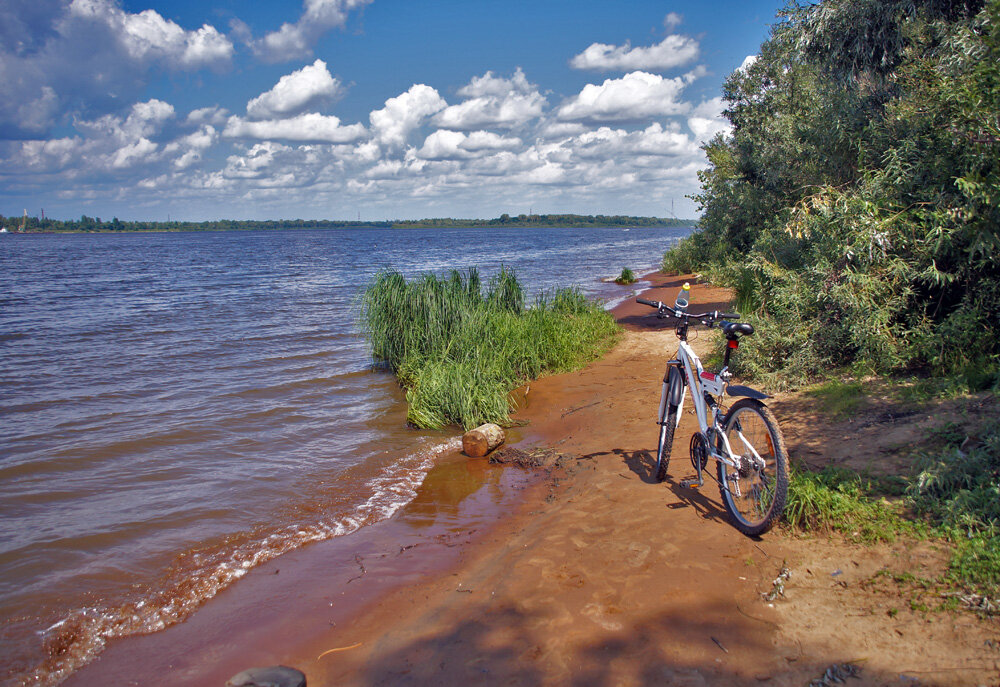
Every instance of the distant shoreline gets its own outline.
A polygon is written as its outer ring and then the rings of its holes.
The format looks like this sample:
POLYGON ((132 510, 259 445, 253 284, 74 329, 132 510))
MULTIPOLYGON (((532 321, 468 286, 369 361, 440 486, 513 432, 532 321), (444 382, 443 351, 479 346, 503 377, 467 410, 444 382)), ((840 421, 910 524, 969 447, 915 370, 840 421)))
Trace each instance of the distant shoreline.
MULTIPOLYGON (((28 218, 25 233, 101 233, 178 232, 333 229, 424 229, 428 228, 459 229, 513 228, 520 229, 551 228, 579 229, 584 228, 639 228, 694 227, 699 220, 633 216, 579 215, 521 215, 514 217, 507 215, 492 219, 435 218, 411 220, 374 221, 370 222, 327 220, 215 220, 196 222, 120 221, 116 218, 110 221, 82 216, 80 220, 60 220, 28 218)), ((4 218, 0 215, 0 221, 19 226, 23 218, 4 218)), ((15 230, 8 233, 21 233, 15 230)))

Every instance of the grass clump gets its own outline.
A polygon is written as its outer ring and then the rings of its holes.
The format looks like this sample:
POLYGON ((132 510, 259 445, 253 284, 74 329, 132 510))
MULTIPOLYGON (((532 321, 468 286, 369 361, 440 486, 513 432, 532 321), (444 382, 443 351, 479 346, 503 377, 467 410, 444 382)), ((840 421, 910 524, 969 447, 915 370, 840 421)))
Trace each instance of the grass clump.
POLYGON ((523 288, 512 270, 504 268, 491 279, 484 290, 478 271, 473 268, 464 273, 454 270, 441 279, 431 273, 409 281, 396 270, 378 273, 362 294, 361 325, 366 334, 373 357, 393 370, 407 391, 408 421, 421 428, 439 428, 452 423, 469 429, 485 422, 508 423, 511 409, 508 396, 514 388, 543 374, 573 370, 608 350, 620 331, 612 317, 596 304, 591 303, 576 289, 563 289, 537 298, 530 307, 526 305, 523 288))
POLYGON ((937 524, 956 545, 951 564, 951 574, 956 581, 995 597, 1000 591, 1000 420, 995 419, 984 426, 978 438, 967 436, 948 425, 937 435, 947 443, 939 452, 919 454, 916 463, 916 475, 907 491, 908 498, 917 512, 937 524))
POLYGON ((954 544, 948 574, 951 583, 993 600, 1000 596, 1000 418, 986 423, 977 437, 969 436, 954 423, 948 423, 930 431, 930 441, 939 448, 918 454, 914 462, 914 473, 901 482, 867 478, 847 469, 828 467, 820 471, 793 469, 784 519, 793 528, 809 531, 836 531, 860 542, 891 541, 900 534, 929 534, 949 540, 954 544), (886 501, 885 494, 903 495, 903 502, 895 504, 886 501), (903 507, 916 517, 916 521, 904 518, 903 507))
POLYGON ((806 394, 818 400, 824 412, 836 418, 847 418, 863 407, 866 401, 863 385, 860 381, 849 381, 831 380, 807 390, 806 394))
POLYGON ((616 283, 622 285, 628 285, 632 284, 636 282, 636 277, 632 270, 626 267, 627 268, 623 268, 621 274, 615 280, 616 283))
POLYGON ((793 528, 809 531, 837 531, 856 541, 868 543, 879 541, 893 541, 901 532, 913 530, 913 526, 901 517, 898 508, 877 493, 881 491, 874 480, 864 478, 853 471, 829 466, 820 471, 810 471, 798 468, 792 470, 784 516, 786 522, 793 528))

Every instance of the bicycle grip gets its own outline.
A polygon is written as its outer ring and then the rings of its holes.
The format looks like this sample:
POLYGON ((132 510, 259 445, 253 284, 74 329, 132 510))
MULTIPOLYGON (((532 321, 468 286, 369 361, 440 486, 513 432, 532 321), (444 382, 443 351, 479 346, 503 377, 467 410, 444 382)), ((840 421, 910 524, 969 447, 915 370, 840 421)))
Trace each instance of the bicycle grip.
POLYGON ((652 307, 659 308, 661 303, 655 301, 651 301, 646 299, 640 298, 636 298, 636 302, 652 307))
POLYGON ((734 319, 738 320, 741 316, 737 313, 722 313, 719 317, 727 320, 734 319))

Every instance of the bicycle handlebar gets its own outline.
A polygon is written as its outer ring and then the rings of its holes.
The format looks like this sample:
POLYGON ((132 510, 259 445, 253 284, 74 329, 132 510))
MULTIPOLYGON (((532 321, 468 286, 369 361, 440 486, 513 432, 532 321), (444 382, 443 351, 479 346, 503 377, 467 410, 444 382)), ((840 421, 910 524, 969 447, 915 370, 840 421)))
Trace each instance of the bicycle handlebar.
POLYGON ((642 298, 636 298, 636 302, 652 307, 656 308, 662 313, 668 314, 678 318, 692 318, 700 320, 707 319, 711 321, 735 319, 740 319, 739 313, 720 313, 719 311, 697 314, 690 314, 685 312, 679 311, 663 302, 649 300, 642 298))

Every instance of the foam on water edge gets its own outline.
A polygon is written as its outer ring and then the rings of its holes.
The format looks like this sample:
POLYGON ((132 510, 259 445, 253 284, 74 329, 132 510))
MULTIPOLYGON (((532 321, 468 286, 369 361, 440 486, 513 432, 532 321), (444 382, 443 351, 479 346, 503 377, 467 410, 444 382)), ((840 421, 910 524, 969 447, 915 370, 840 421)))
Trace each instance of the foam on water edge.
POLYGON ((461 438, 453 439, 424 448, 385 468, 366 483, 372 494, 349 513, 329 521, 288 526, 259 540, 252 539, 231 550, 206 555, 197 551, 182 554, 181 561, 169 572, 167 584, 148 596, 113 607, 86 607, 78 609, 39 633, 49 658, 22 678, 21 683, 46 687, 57 684, 98 655, 110 639, 157 632, 184 620, 203 604, 254 568, 283 554, 307 544, 350 534, 364 527, 387 519, 415 498, 417 491, 438 456, 461 449, 461 438))

